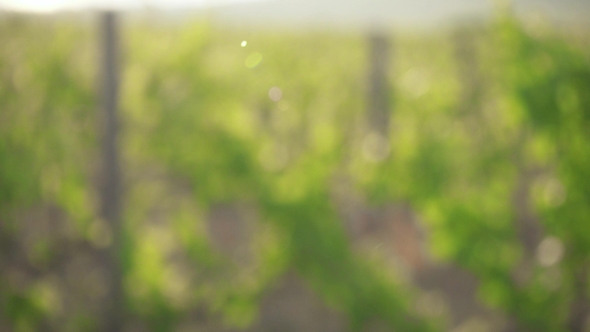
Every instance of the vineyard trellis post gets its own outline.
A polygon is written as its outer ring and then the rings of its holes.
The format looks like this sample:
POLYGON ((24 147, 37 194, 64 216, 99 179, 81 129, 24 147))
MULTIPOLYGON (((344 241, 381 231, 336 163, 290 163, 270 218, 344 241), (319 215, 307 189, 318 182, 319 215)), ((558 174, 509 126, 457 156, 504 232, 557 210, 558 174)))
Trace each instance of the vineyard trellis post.
POLYGON ((123 326, 124 299, 123 284, 123 275, 120 257, 122 243, 121 196, 121 167, 118 147, 119 131, 118 107, 119 101, 119 42, 117 14, 112 11, 105 11, 100 14, 101 26, 101 42, 102 62, 100 67, 102 84, 102 150, 102 164, 101 217, 105 219, 111 231, 112 237, 112 243, 105 251, 105 263, 108 275, 108 288, 104 321, 104 331, 121 331, 123 326))

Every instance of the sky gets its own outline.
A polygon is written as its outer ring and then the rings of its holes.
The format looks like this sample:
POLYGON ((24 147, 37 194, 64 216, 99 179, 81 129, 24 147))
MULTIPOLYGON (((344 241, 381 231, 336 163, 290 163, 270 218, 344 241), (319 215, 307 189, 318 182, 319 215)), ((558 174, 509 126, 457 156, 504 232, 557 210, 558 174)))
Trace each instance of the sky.
POLYGON ((263 24, 301 26, 319 25, 326 26, 348 26, 358 28, 421 26, 436 26, 445 22, 458 20, 489 17, 494 11, 494 7, 501 2, 510 2, 519 15, 527 16, 539 14, 551 20, 564 22, 585 21, 590 17, 590 0, 0 0, 0 9, 42 13, 51 13, 64 10, 97 9, 132 10, 151 9, 162 9, 183 14, 188 9, 214 7, 210 12, 217 18, 228 23, 250 25, 263 24))
POLYGON ((0 0, 0 8, 18 11, 45 13, 50 13, 58 11, 67 10, 96 9, 110 9, 123 10, 152 8, 161 9, 199 8, 203 8, 226 3, 256 1, 254 0, 0 0))

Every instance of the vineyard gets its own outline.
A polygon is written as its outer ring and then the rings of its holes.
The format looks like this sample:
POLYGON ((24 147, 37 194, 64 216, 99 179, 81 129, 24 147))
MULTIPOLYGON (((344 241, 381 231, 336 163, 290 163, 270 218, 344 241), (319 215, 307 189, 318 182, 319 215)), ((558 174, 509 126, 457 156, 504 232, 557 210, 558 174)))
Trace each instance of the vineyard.
POLYGON ((522 22, 507 14, 498 14, 492 22, 451 27, 426 33, 392 32, 387 36, 390 56, 384 74, 387 90, 381 92, 387 112, 380 121, 370 117, 371 58, 366 34, 319 31, 293 31, 229 28, 206 20, 173 22, 146 17, 121 20, 119 137, 121 205, 120 228, 113 228, 101 213, 103 119, 100 98, 99 35, 94 17, 34 16, 0 13, 0 331, 106 331, 115 307, 122 331, 586 331, 590 326, 590 37, 588 30, 558 27, 540 21, 522 22), (108 262, 113 243, 117 243, 117 268, 108 262))

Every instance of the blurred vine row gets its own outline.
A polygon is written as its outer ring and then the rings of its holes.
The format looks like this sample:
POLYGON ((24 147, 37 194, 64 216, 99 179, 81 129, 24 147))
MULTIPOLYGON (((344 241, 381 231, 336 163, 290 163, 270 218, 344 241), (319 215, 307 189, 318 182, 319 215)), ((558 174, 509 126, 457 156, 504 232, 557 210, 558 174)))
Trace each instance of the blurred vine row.
MULTIPOLYGON (((428 34, 393 34, 393 59, 388 74, 391 81, 391 129, 388 138, 367 131, 366 104, 368 57, 363 36, 332 33, 239 31, 204 22, 163 22, 147 19, 127 20, 122 29, 121 149, 123 170, 125 242, 120 257, 124 272, 125 330, 132 331, 331 331, 514 331, 585 331, 590 310, 590 62, 587 31, 563 31, 543 23, 525 24, 503 13, 487 24, 462 26, 428 34), (281 306, 269 296, 283 283, 301 283, 310 294, 292 313, 299 325, 263 319, 281 306), (429 280, 442 270, 474 279, 474 294, 428 292, 429 280), (470 297, 483 308, 480 318, 458 322, 455 315, 452 296, 470 297), (386 239, 388 211, 412 216, 412 229, 403 234, 404 222, 386 239), (304 306, 313 307, 320 317, 297 316, 304 306), (400 256, 391 264, 392 250, 400 256)), ((92 22, 77 18, 34 17, 4 13, 0 19, 0 331, 100 331, 109 277, 103 254, 112 242, 113 232, 98 213, 100 143, 96 34, 92 22)))

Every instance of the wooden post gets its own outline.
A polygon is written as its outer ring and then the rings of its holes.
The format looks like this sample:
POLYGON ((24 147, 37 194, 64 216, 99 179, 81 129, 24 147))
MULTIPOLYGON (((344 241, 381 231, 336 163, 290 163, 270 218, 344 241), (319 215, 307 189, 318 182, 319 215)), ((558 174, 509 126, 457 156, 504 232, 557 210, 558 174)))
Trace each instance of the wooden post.
POLYGON ((362 147, 363 156, 369 161, 376 162, 380 162, 387 158, 390 152, 389 136, 390 116, 390 106, 391 94, 388 76, 389 66, 389 42, 386 34, 378 32, 374 32, 369 35, 369 58, 368 81, 368 105, 366 125, 362 147))
POLYGON ((117 145, 119 126, 117 114, 118 110, 119 84, 118 58, 119 54, 117 24, 117 15, 113 12, 108 11, 101 14, 102 69, 102 106, 103 110, 102 119, 103 158, 101 202, 101 211, 102 217, 108 224, 112 233, 112 242, 104 254, 109 278, 103 330, 117 332, 122 330, 123 322, 124 300, 122 282, 122 270, 120 262, 120 253, 122 238, 122 230, 120 214, 121 208, 121 180, 118 149, 117 145))
POLYGON ((389 138, 390 106, 390 96, 391 92, 388 77, 390 57, 389 46, 389 42, 387 34, 375 32, 369 36, 370 50, 369 57, 369 85, 368 102, 369 106, 368 115, 368 124, 370 132, 375 132, 385 139, 389 138))

